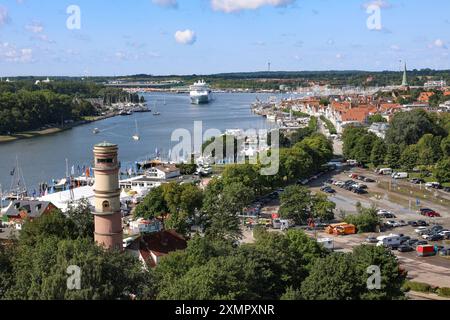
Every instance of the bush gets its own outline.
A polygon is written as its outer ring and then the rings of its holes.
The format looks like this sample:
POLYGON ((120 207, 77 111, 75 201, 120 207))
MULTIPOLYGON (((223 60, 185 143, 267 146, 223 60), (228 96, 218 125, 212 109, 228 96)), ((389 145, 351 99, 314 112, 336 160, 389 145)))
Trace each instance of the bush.
POLYGON ((450 288, 444 287, 443 288, 439 288, 437 291, 437 294, 442 297, 450 297, 450 288))
POLYGON ((361 209, 363 210, 356 215, 352 215, 346 216, 346 222, 355 225, 359 233, 363 233, 376 232, 377 228, 380 224, 380 218, 373 212, 369 210, 373 209, 361 209))
POLYGON ((406 281, 403 287, 403 289, 406 291, 412 291, 426 293, 433 293, 434 291, 433 287, 430 285, 425 283, 410 281, 406 281))

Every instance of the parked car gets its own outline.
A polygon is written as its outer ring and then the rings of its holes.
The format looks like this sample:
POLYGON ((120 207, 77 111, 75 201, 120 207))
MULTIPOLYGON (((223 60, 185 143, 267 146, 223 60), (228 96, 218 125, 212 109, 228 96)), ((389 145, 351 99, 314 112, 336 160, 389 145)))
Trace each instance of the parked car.
POLYGON ((366 194, 367 192, 366 190, 359 188, 355 188, 351 191, 353 191, 353 193, 358 194, 366 194))
POLYGON ((439 225, 435 225, 433 226, 429 229, 433 232, 438 233, 443 231, 445 229, 441 226, 439 225))
POLYGON ((393 173, 392 176, 393 179, 407 179, 408 177, 408 173, 404 172, 395 172, 397 173, 393 173))
POLYGON ((425 237, 427 236, 427 238, 424 238, 425 240, 430 241, 440 241, 444 239, 444 237, 438 234, 433 234, 428 236, 426 235, 422 236, 425 237))
POLYGON ((416 245, 419 241, 418 239, 411 239, 405 242, 407 243, 404 244, 411 246, 411 247, 415 247, 416 245))
POLYGON ((441 256, 445 256, 444 257, 450 256, 450 248, 444 248, 443 250, 442 248, 439 252, 439 255, 441 256))
POLYGON ((346 184, 342 181, 337 181, 333 184, 339 187, 342 187, 346 184))
POLYGON ((321 191, 329 194, 333 194, 337 192, 332 188, 328 186, 325 187, 321 188, 321 191))
POLYGON ((419 225, 417 221, 408 221, 408 225, 414 227, 418 227, 419 225))
POLYGON ((398 221, 399 227, 403 227, 408 225, 404 220, 400 220, 398 221))
POLYGON ((377 215, 383 218, 390 219, 394 219, 396 218, 395 214, 392 213, 392 212, 384 210, 378 210, 377 213, 377 215))
POLYGON ((430 211, 423 214, 423 215, 431 218, 440 217, 441 217, 441 214, 437 212, 433 211, 430 211))
POLYGON ((393 228, 398 227, 398 225, 396 221, 390 220, 391 221, 387 221, 385 224, 388 226, 393 228))
POLYGON ((414 231, 419 234, 423 233, 424 232, 428 231, 428 228, 423 226, 416 228, 414 231))
POLYGON ((411 240, 411 237, 407 236, 401 236, 400 239, 401 243, 403 244, 411 240))
POLYGON ((414 251, 414 248, 408 245, 404 244, 398 247, 398 251, 403 253, 410 252, 414 251))
POLYGON ((368 236, 370 237, 367 237, 365 241, 368 243, 375 244, 373 243, 378 243, 378 242, 377 238, 373 236, 368 236))
POLYGON ((426 183, 425 180, 418 178, 413 178, 415 179, 411 179, 410 182, 414 184, 424 184, 426 183))
POLYGON ((426 183, 425 186, 428 188, 438 189, 442 189, 442 187, 440 183, 436 182, 428 182, 430 183, 426 183))
POLYGON ((428 223, 426 221, 422 220, 418 220, 417 222, 419 226, 426 226, 424 227, 428 226, 428 223))
POLYGON ((373 179, 369 178, 365 178, 364 181, 364 182, 369 183, 374 183, 377 182, 373 179))

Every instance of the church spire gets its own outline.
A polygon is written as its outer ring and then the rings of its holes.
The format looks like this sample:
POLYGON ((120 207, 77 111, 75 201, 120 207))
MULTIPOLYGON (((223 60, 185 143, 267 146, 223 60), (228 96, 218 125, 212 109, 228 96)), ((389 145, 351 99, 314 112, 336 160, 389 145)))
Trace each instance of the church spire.
POLYGON ((407 73, 407 68, 406 63, 405 61, 404 67, 403 78, 402 85, 403 87, 407 87, 408 86, 407 73))

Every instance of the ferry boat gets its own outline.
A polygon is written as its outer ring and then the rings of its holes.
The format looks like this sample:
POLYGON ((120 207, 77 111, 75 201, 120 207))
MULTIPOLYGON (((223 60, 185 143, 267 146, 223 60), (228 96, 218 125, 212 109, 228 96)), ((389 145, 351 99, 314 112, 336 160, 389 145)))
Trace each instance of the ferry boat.
POLYGON ((203 79, 193 84, 190 89, 190 93, 191 103, 194 104, 206 104, 210 102, 211 100, 211 94, 212 92, 210 88, 203 79))

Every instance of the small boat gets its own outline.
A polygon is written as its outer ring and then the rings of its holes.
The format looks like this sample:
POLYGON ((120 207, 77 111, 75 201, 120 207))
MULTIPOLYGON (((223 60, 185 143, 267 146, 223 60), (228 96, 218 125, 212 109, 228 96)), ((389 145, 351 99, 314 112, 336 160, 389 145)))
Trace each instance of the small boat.
POLYGON ((157 111, 156 104, 156 102, 155 102, 153 115, 156 116, 160 116, 161 114, 161 113, 157 111))
POLYGON ((138 131, 138 127, 137 120, 135 120, 136 126, 136 132, 133 136, 133 138, 132 136, 133 140, 138 141, 140 140, 139 132, 138 131))
POLYGON ((94 128, 93 131, 94 134, 96 134, 100 133, 100 130, 98 128, 94 128))

